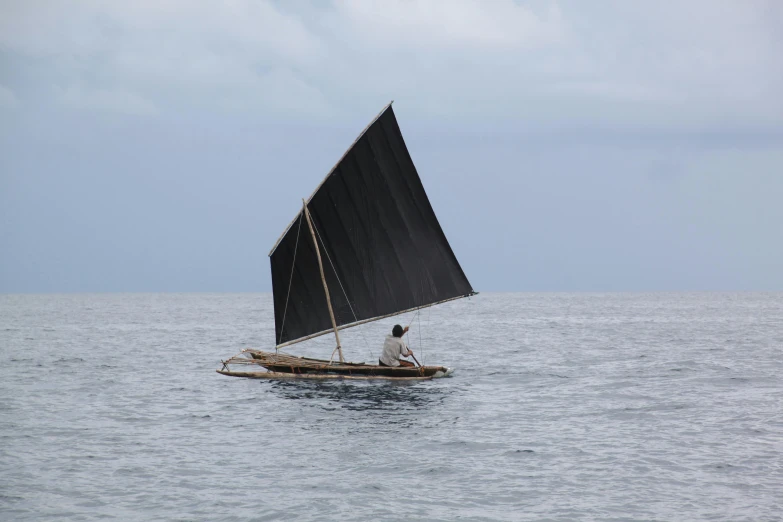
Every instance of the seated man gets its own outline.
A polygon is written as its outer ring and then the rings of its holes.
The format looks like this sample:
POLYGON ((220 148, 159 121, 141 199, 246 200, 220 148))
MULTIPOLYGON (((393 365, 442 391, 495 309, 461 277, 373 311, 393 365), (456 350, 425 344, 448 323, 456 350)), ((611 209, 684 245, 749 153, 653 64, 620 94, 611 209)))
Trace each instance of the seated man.
POLYGON ((401 337, 410 329, 407 326, 404 330, 400 325, 395 325, 392 331, 392 335, 387 335, 384 345, 382 353, 379 359, 379 364, 382 366, 397 367, 401 366, 408 367, 415 367, 414 363, 404 360, 400 360, 400 356, 410 356, 414 354, 406 345, 401 337))

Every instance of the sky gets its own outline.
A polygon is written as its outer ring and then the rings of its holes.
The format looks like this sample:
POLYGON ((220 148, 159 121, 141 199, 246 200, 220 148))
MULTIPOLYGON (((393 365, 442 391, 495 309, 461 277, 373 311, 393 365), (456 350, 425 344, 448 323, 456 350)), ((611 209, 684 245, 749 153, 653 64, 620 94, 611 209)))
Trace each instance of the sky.
POLYGON ((783 291, 783 3, 772 0, 608 1, 410 0, 264 1, 138 0, 133 2, 0 0, 0 292, 264 292, 272 290, 267 253, 299 208, 361 130, 390 100, 435 212, 473 287, 479 291, 783 291))

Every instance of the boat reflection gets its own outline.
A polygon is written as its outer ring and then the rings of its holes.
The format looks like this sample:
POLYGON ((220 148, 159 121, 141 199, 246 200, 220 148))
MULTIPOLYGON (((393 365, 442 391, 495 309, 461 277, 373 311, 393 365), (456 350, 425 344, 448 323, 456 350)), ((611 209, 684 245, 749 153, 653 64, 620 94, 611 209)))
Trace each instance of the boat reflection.
POLYGON ((383 382, 377 383, 336 381, 332 382, 286 381, 269 382, 269 390, 279 397, 290 400, 309 400, 315 406, 330 409, 338 408, 355 411, 393 411, 429 409, 444 402, 448 396, 447 388, 433 386, 433 382, 421 383, 405 383, 383 382))

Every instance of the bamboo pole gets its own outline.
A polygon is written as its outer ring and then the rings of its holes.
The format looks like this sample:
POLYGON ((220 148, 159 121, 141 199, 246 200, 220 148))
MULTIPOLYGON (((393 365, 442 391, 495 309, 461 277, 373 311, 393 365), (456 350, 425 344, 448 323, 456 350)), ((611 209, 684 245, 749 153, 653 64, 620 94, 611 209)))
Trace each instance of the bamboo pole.
POLYGON ((325 277, 320 251, 310 215, 305 199, 303 199, 303 208, 313 240, 320 270, 321 278, 325 292, 328 309, 334 332, 336 339, 338 353, 340 362, 344 362, 339 333, 336 323, 332 307, 328 286, 325 277))
POLYGON ((432 380, 435 376, 398 377, 392 376, 356 375, 326 374, 297 374, 267 371, 261 372, 239 372, 220 370, 216 370, 216 372, 227 376, 263 379, 287 379, 296 380, 300 379, 319 380, 325 380, 329 379, 340 380, 379 380, 402 381, 411 381, 432 380))

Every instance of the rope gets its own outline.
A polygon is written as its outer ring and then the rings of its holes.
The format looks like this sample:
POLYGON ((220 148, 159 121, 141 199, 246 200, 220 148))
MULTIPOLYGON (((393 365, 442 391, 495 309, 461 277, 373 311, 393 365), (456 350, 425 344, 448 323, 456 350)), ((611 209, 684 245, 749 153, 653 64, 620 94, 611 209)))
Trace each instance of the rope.
POLYGON ((422 359, 424 362, 424 354, 422 341, 421 324, 421 315, 417 313, 418 321, 418 327, 420 342, 419 347, 421 351, 422 359))
POLYGON ((299 225, 297 229, 297 235, 291 273, 285 305, 283 319, 281 325, 280 336, 278 342, 279 345, 282 340, 282 336, 283 334, 285 321, 287 313, 287 308, 289 300, 293 277, 297 252, 298 250, 299 234, 301 227, 302 217, 302 213, 300 213, 299 225))
MULTIPOLYGON (((416 309, 416 310, 407 327, 410 328, 411 325, 415 319, 419 316, 420 308, 416 309)), ((410 337, 408 333, 406 331, 405 335, 407 340, 407 344, 409 348, 410 346, 410 337)), ((419 329, 420 339, 420 343, 421 345, 421 333, 420 328, 419 329)), ((419 321, 419 328, 420 327, 420 323, 419 321)), ((417 348, 418 350, 420 346, 420 345, 417 348)))
MULTIPOLYGON (((315 224, 314 220, 311 220, 314 228, 323 247, 323 249, 332 268, 336 278, 339 284, 354 318, 354 320, 358 322, 358 318, 355 313, 353 309, 350 301, 344 288, 334 265, 325 246, 325 244, 315 224)), ((364 334, 363 330, 360 329, 360 332, 364 340, 366 346, 369 350, 369 345, 364 334)))
POLYGON ((426 323, 428 327, 428 334, 427 339, 428 337, 428 344, 430 341, 431 337, 434 337, 431 327, 432 323, 431 322, 431 316, 432 308, 434 307, 429 307, 428 312, 428 316, 426 320, 426 323))
POLYGON ((331 364, 333 360, 335 353, 338 351, 339 347, 336 347, 331 354, 329 361, 329 364, 331 364))
POLYGON ((410 327, 412 323, 416 318, 419 313, 420 309, 421 308, 417 308, 413 316, 408 324, 408 328, 410 327))

